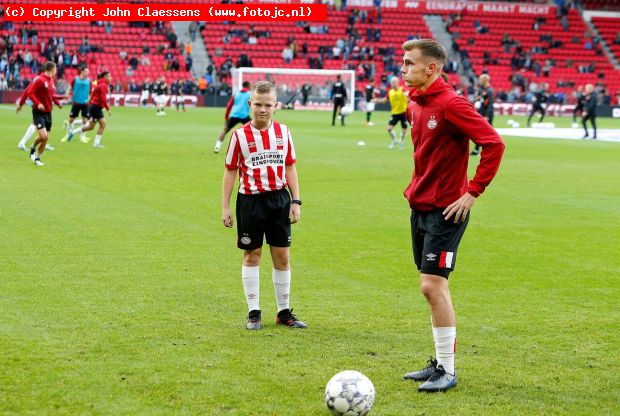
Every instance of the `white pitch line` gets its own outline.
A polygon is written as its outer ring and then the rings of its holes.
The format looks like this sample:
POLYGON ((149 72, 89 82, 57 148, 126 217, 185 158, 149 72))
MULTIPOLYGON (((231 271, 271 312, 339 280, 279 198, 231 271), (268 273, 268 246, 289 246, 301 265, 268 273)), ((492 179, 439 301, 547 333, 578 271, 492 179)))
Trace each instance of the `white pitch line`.
MULTIPOLYGON (((532 138, 567 139, 565 140, 582 140, 584 135, 584 130, 581 128, 554 128, 550 129, 532 128, 500 128, 496 129, 500 136, 508 136, 532 138)), ((620 129, 597 129, 597 140, 608 142, 616 142, 620 143, 620 129)), ((589 127, 590 139, 592 135, 592 129, 589 127)))

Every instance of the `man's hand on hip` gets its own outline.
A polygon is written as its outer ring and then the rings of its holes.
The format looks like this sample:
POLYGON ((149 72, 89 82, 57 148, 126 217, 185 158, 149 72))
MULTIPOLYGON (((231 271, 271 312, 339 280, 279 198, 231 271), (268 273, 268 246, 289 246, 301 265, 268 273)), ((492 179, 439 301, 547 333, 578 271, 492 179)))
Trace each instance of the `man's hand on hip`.
POLYGON ((475 202, 476 198, 468 192, 466 192, 457 200, 448 206, 443 212, 446 221, 450 220, 451 217, 454 216, 454 223, 465 221, 468 213, 475 202))

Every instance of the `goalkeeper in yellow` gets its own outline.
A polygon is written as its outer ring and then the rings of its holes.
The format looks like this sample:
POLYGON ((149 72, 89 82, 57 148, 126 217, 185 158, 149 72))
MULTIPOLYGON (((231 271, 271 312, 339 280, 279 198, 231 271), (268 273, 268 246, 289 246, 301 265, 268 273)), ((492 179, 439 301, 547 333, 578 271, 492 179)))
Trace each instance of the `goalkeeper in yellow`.
POLYGON ((391 108, 391 115, 392 115, 387 127, 387 131, 391 139, 390 149, 392 149, 398 144, 401 150, 404 146, 404 140, 406 135, 408 124, 406 112, 408 101, 407 95, 401 85, 398 77, 395 76, 390 79, 390 89, 384 98, 376 98, 371 101, 378 103, 384 103, 389 101, 391 108), (401 125, 401 132, 400 139, 397 138, 394 128, 399 121, 401 125))

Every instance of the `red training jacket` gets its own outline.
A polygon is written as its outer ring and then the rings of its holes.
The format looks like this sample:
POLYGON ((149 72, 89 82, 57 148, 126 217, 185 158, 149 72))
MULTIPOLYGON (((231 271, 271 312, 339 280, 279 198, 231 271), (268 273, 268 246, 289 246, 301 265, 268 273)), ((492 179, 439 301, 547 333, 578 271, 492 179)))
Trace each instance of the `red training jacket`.
POLYGON ((467 99, 456 94, 452 87, 439 77, 425 92, 414 89, 409 92, 410 102, 407 109, 407 116, 411 126, 411 134, 414 147, 414 170, 412 180, 404 193, 412 209, 419 211, 428 211, 445 208, 467 192, 476 197, 483 193, 495 175, 499 167, 505 147, 504 142, 487 120, 478 113, 467 99), (469 157, 469 139, 482 147, 481 157, 474 178, 468 182, 467 171, 469 157))
POLYGON ((89 103, 96 105, 101 108, 104 108, 109 111, 110 109, 107 98, 108 90, 108 84, 106 80, 102 78, 98 80, 96 87, 92 91, 91 97, 89 103))
POLYGON ((36 77, 26 89, 20 99, 20 108, 24 104, 27 98, 31 99, 33 103, 33 108, 39 111, 50 113, 53 109, 53 104, 61 105, 58 98, 55 94, 55 88, 54 79, 43 73, 36 77), (38 107, 39 103, 43 105, 45 109, 41 110, 38 107))

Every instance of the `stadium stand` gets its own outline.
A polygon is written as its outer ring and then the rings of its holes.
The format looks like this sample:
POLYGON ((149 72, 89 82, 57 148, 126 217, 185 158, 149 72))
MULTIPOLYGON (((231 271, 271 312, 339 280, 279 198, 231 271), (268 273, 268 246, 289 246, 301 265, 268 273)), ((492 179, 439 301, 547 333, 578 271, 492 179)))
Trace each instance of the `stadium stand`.
MULTIPOLYGON (((13 70, 18 63, 18 71, 7 71, 6 76, 18 87, 22 88, 37 74, 44 60, 52 60, 58 63, 60 54, 63 65, 59 67, 59 78, 63 78, 69 82, 77 75, 77 65, 87 64, 91 69, 91 76, 105 69, 111 72, 114 86, 120 80, 124 91, 131 80, 140 85, 145 79, 155 79, 164 74, 169 82, 193 77, 185 68, 185 57, 180 51, 180 42, 171 34, 171 23, 157 22, 153 26, 145 22, 69 22, 40 22, 24 23, 2 22, 0 34, 0 56, 7 53, 7 62, 13 70)), ((23 3, 40 3, 27 0, 23 3)))
POLYGON ((560 20, 552 16, 541 17, 522 15, 513 15, 486 13, 466 13, 452 17, 446 16, 448 27, 455 39, 461 54, 467 56, 474 71, 479 74, 485 71, 490 74, 497 89, 507 91, 519 85, 523 86, 523 79, 533 81, 549 83, 550 91, 564 93, 567 99, 575 86, 588 83, 605 85, 612 90, 620 89, 620 76, 602 50, 600 42, 589 30, 577 10, 571 9, 568 14, 567 26, 563 27, 560 20))
MULTIPOLYGON (((488 71, 495 89, 506 95, 518 87, 523 95, 531 81, 548 83, 550 91, 562 95, 561 99, 570 103, 575 86, 592 83, 613 93, 620 90, 620 75, 604 53, 600 44, 603 40, 620 57, 620 44, 614 44, 618 31, 616 21, 606 18, 592 19, 603 39, 590 32, 578 10, 562 8, 557 17, 553 14, 542 17, 534 15, 440 10, 432 11, 443 17, 447 30, 456 38, 452 49, 462 56, 464 66, 471 69, 475 75, 488 71)), ((372 79, 385 86, 389 75, 399 73, 402 41, 409 38, 432 36, 421 11, 414 9, 376 8, 367 6, 340 10, 330 9, 327 22, 292 23, 206 23, 201 32, 219 82, 230 83, 230 68, 237 66, 341 69, 355 69, 359 83, 372 79)), ((48 22, 26 25, 3 22, 0 34, 0 54, 8 52, 8 59, 22 60, 28 51, 41 63, 41 43, 62 35, 65 51, 71 54, 63 75, 69 81, 77 74, 73 64, 73 53, 97 70, 105 68, 111 71, 114 78, 123 80, 123 85, 133 79, 138 84, 148 78, 153 79, 165 73, 169 81, 191 77, 190 72, 185 71, 184 56, 178 45, 171 45, 170 34, 171 25, 159 22, 155 27, 141 27, 123 22, 114 22, 111 33, 106 33, 106 24, 48 22), (128 62, 134 55, 140 62, 143 56, 148 58, 150 65, 139 64, 136 70, 127 72, 128 62), (37 31, 37 44, 33 46, 31 33, 25 33, 26 44, 22 43, 23 29, 37 31), (178 63, 179 71, 163 71, 172 62, 178 63), (119 56, 123 50, 128 55, 125 60, 119 56), (88 37, 88 51, 82 43, 88 37)), ((27 82, 32 76, 32 65, 21 65, 18 76, 27 82)), ((464 88, 457 73, 448 73, 450 82, 457 87, 464 88)), ((585 4, 597 3, 596 7, 613 8, 616 1, 598 1, 585 4)), ((187 0, 183 3, 193 3, 199 0, 187 0)), ((25 0, 35 4, 41 0, 25 0)))
POLYGON ((614 55, 616 59, 620 59, 620 18, 592 17, 592 22, 595 26, 614 55))

